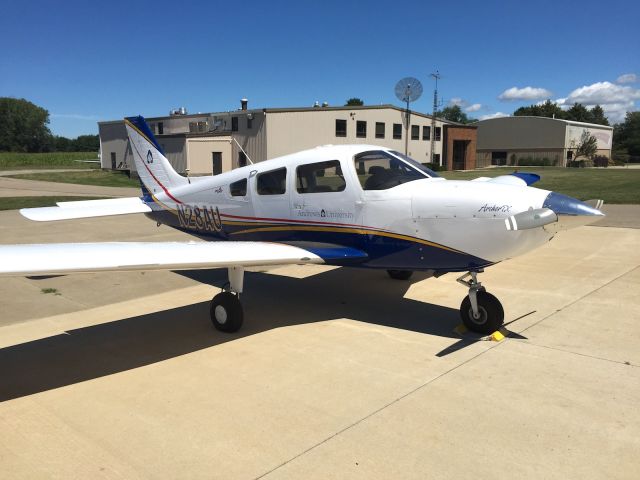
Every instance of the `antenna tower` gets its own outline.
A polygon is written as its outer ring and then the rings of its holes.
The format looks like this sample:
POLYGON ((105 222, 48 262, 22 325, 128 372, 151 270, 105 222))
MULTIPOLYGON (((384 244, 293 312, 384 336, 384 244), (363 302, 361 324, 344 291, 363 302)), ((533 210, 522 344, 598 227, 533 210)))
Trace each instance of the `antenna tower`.
MULTIPOLYGON (((435 84, 433 104, 431 127, 430 155, 430 160, 433 164, 434 160, 435 143, 436 125, 436 114, 438 107, 438 92, 437 88, 438 84, 438 81, 441 77, 437 69, 436 72, 429 75, 435 79, 435 84)), ((440 165, 442 165, 442 159, 440 159, 440 165)))

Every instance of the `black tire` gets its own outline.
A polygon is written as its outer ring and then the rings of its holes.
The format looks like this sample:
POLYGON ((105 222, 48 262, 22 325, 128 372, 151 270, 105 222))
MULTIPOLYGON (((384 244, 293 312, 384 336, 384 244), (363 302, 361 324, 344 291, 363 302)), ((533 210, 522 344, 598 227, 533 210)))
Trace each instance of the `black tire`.
POLYGON ((483 334, 490 334, 500 329, 504 322, 504 311, 502 306, 498 299, 493 295, 485 291, 479 290, 476 295, 480 316, 479 320, 474 318, 470 300, 467 295, 461 303, 460 312, 461 319, 468 330, 483 334))
POLYGON ((237 296, 230 292, 223 292, 213 297, 210 307, 210 315, 212 323, 217 330, 228 333, 232 333, 238 331, 241 327, 243 323, 243 308, 237 296))
POLYGON ((413 271, 407 270, 387 270, 387 272, 390 278, 397 280, 407 280, 413 275, 413 271))

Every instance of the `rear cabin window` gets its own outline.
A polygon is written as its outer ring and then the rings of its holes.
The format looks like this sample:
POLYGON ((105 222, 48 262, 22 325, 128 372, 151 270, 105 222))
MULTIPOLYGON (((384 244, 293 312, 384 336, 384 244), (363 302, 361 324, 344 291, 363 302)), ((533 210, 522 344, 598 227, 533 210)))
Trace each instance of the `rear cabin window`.
POLYGON ((428 174, 423 169, 413 165, 413 163, 421 167, 422 166, 413 160, 408 164, 385 151, 373 151, 361 153, 354 158, 355 165, 359 180, 364 190, 382 190, 389 189, 401 184, 420 179, 428 178, 428 174))
POLYGON ((230 192, 231 196, 246 196, 247 190, 247 179, 244 179, 240 180, 230 184, 230 192))
POLYGON ((311 193, 340 192, 345 190, 346 184, 338 159, 298 166, 296 170, 296 184, 297 192, 302 194, 311 193))
POLYGON ((284 194, 286 190, 286 167, 272 171, 263 173, 257 176, 257 192, 261 195, 275 195, 284 194))

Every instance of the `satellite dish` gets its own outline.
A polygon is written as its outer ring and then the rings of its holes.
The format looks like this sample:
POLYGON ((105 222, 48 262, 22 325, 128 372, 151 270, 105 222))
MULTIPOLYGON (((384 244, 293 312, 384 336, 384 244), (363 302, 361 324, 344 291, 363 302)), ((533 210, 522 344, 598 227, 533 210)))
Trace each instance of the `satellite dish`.
POLYGON ((409 106, 410 102, 416 101, 421 96, 423 89, 421 82, 417 79, 412 77, 406 77, 398 81, 395 87, 395 93, 397 98, 401 101, 406 103, 406 121, 405 144, 405 155, 408 155, 408 139, 409 135, 410 113, 409 106))
POLYGON ((423 89, 421 82, 417 79, 412 77, 406 77, 397 82, 395 88, 395 92, 396 96, 399 100, 408 104, 409 103, 417 100, 421 96, 423 89))

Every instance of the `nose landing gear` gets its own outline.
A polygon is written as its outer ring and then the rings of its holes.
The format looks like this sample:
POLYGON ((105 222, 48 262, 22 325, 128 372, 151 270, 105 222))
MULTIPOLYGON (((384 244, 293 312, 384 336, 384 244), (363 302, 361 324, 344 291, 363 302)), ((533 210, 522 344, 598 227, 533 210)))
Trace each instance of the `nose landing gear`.
POLYGON ((493 295, 487 292, 480 282, 477 281, 477 272, 473 271, 465 274, 456 280, 469 288, 468 296, 464 298, 461 304, 460 311, 461 318, 466 328, 472 331, 484 334, 490 334, 498 330, 504 324, 504 311, 502 306, 498 299, 493 295))

